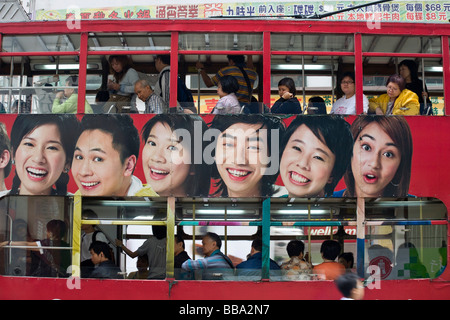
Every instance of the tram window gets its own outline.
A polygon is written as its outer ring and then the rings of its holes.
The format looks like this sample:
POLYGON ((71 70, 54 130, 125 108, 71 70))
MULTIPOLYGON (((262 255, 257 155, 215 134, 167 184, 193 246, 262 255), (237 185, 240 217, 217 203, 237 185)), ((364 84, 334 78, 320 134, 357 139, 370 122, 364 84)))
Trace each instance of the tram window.
POLYGON ((69 277, 68 269, 71 264, 72 222, 70 213, 73 201, 69 198, 52 196, 10 196, 0 199, 0 235, 3 246, 0 255, 0 271, 1 275, 24 276, 53 277, 69 277))
POLYGON ((163 197, 151 198, 153 199, 147 198, 131 197, 121 200, 123 199, 88 197, 83 200, 84 207, 94 210, 102 219, 115 220, 128 220, 132 219, 143 220, 165 220, 167 213, 167 198, 163 197))
POLYGON ((283 50, 296 51, 336 51, 349 52, 354 50, 353 35, 325 34, 306 34, 302 35, 298 34, 286 34, 274 33, 271 37, 271 49, 285 51, 283 50))
POLYGON ((180 33, 179 38, 180 50, 262 50, 263 46, 263 40, 262 33, 253 33, 249 34, 243 33, 209 33, 203 34, 195 33, 180 33))
POLYGON ((408 36, 366 35, 362 35, 362 46, 363 52, 384 52, 407 53, 441 53, 441 46, 440 37, 430 37, 408 36))
POLYGON ((170 50, 170 33, 120 33, 89 33, 88 49, 93 51, 97 50, 98 51, 123 49, 131 51, 136 50, 170 50))
POLYGON ((2 46, 3 51, 12 52, 25 52, 48 51, 52 52, 61 51, 75 51, 80 45, 80 34, 67 34, 62 35, 27 35, 5 36, 3 37, 2 46))

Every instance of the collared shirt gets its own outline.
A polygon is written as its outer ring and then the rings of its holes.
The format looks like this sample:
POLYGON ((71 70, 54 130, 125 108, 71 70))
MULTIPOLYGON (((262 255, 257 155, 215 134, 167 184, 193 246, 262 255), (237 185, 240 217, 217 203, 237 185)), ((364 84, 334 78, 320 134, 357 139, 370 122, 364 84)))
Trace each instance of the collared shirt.
POLYGON ((161 97, 153 92, 146 100, 145 103, 145 113, 155 113, 153 114, 167 113, 167 107, 165 103, 161 97))

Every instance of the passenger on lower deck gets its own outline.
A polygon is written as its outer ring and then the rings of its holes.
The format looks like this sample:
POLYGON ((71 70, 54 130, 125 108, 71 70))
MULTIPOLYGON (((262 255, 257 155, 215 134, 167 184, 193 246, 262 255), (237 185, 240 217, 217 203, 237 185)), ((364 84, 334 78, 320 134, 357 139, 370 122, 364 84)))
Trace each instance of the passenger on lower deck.
POLYGON ((326 240, 321 244, 320 252, 322 256, 323 262, 313 268, 313 272, 318 276, 319 280, 334 280, 345 272, 345 267, 341 264, 335 261, 338 256, 340 252, 341 248, 340 244, 336 241, 332 240, 326 240))
MULTIPOLYGON (((260 280, 262 275, 262 265, 263 261, 262 250, 263 244, 261 239, 255 239, 251 245, 251 250, 250 255, 246 261, 242 262, 236 266, 237 275, 243 277, 242 280, 251 280, 247 277, 257 277, 253 280, 260 280)), ((274 270, 280 270, 279 265, 273 260, 269 259, 269 266, 272 275, 274 270)), ((281 271, 279 275, 275 272, 274 276, 281 275, 281 271)))
POLYGON ((90 275, 91 278, 110 279, 119 279, 124 278, 120 275, 121 269, 115 265, 112 259, 110 248, 105 242, 96 241, 91 244, 90 248, 91 256, 92 261, 96 267, 90 275))

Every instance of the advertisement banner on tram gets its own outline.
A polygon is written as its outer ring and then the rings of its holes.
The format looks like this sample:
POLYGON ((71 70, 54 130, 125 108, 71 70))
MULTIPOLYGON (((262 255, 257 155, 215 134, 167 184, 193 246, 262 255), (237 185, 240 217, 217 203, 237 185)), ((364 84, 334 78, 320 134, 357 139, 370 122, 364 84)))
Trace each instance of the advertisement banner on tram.
POLYGON ((445 117, 363 116, 321 116, 317 115, 279 116, 258 114, 222 115, 163 114, 153 115, 104 114, 86 115, 52 114, 22 115, 3 115, 0 120, 4 124, 1 139, 1 171, 4 182, 3 194, 64 195, 68 193, 89 196, 165 196, 188 197, 289 197, 293 198, 318 197, 398 197, 421 196, 438 197, 449 177, 447 171, 439 169, 443 161, 449 158, 448 137, 445 117))

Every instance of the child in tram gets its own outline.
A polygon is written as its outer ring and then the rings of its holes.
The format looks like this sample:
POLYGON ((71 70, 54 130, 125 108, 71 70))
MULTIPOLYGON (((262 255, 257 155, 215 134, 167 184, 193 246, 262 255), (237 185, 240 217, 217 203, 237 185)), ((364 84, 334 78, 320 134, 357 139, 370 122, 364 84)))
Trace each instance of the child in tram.
POLYGON ((408 195, 410 181, 412 156, 413 146, 411 132, 408 124, 403 117, 390 117, 366 116, 364 117, 359 117, 351 124, 351 130, 354 140, 353 152, 351 163, 344 177, 347 189, 335 192, 334 197, 340 197, 344 196, 355 197, 404 197, 408 195))
POLYGON ((284 136, 281 147, 280 176, 288 193, 289 197, 317 197, 330 196, 345 172, 350 160, 353 141, 349 128, 349 124, 339 116, 330 116, 326 117, 316 116, 297 116, 288 127, 284 136))
POLYGON ((15 166, 15 175, 10 194, 41 195, 66 195, 69 178, 68 172, 71 166, 75 145, 79 132, 79 123, 74 115, 35 115, 31 116, 23 115, 18 115, 13 125, 11 132, 11 137, 12 155, 15 166))
POLYGON ((139 196, 147 188, 151 187, 160 196, 203 196, 208 195, 210 182, 210 166, 205 163, 203 153, 206 144, 203 140, 203 134, 208 129, 206 124, 201 117, 193 114, 158 114, 149 120, 144 126, 141 132, 142 139, 145 144, 142 153, 142 162, 144 174, 148 185, 135 195, 139 196), (200 128, 198 136, 194 135, 194 128, 200 128))

